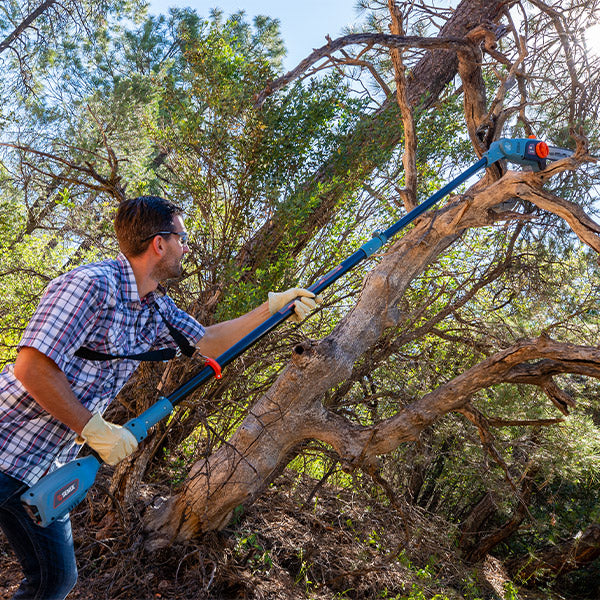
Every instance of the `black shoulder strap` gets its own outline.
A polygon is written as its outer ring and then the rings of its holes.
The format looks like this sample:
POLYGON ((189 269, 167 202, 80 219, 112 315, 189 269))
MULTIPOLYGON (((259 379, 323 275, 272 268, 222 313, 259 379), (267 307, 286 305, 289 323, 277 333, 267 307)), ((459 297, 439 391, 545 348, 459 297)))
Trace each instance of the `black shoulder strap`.
MULTIPOLYGON (((130 359, 142 361, 162 361, 169 360, 175 357, 177 353, 176 349, 170 348, 155 350, 137 354, 127 355, 113 355, 95 351, 85 347, 80 347, 74 354, 80 358, 96 361, 123 359, 130 359)), ((156 304, 155 308, 165 323, 171 336, 174 340, 183 354, 189 358, 195 353, 195 347, 191 345, 186 337, 167 320, 156 304)))
POLYGON ((194 346, 190 344, 188 339, 168 321, 156 304, 156 309, 162 318, 166 325, 168 329, 171 336, 177 344, 182 353, 186 356, 189 357, 193 356, 196 350, 194 346))
POLYGON ((131 359, 143 361, 164 361, 169 360, 175 357, 177 353, 176 349, 171 348, 149 351, 143 353, 127 355, 115 355, 99 352, 85 347, 81 347, 73 354, 76 356, 87 360, 98 361, 122 359, 131 359))

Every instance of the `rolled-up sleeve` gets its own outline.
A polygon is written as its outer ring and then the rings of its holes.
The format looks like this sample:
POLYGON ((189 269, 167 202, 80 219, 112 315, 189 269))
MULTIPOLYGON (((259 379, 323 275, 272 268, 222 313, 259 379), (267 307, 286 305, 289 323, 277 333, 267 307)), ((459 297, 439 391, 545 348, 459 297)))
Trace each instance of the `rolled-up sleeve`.
POLYGON ((101 293, 95 279, 77 270, 55 279, 47 288, 33 316, 24 332, 18 347, 33 347, 50 358, 63 370, 76 351, 83 345, 97 318, 97 308, 101 293))

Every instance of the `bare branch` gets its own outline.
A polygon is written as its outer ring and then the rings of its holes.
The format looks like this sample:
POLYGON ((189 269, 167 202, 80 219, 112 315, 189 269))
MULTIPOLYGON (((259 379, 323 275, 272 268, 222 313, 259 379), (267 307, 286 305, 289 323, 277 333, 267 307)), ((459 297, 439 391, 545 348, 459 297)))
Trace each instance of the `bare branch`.
POLYGON ((508 427, 513 426, 517 427, 528 426, 534 427, 547 426, 551 426, 565 422, 564 418, 534 419, 529 420, 527 419, 507 419, 495 417, 489 417, 488 415, 487 420, 490 426, 495 427, 508 427))
POLYGON ((30 162, 22 161, 32 170, 50 179, 57 180, 70 184, 81 185, 93 190, 107 193, 121 201, 124 197, 124 189, 120 184, 121 179, 117 172, 118 162, 113 150, 107 145, 107 157, 103 157, 95 153, 79 149, 93 156, 98 156, 109 164, 112 173, 107 177, 102 176, 90 161, 85 161, 85 166, 74 161, 61 156, 19 144, 0 142, 0 146, 10 147, 16 150, 42 158, 54 163, 61 165, 62 169, 61 173, 54 173, 30 162), (88 176, 90 180, 86 180, 75 175, 77 173, 88 176))
MULTIPOLYGON (((404 168, 405 187, 399 191, 407 212, 416 206, 417 175, 416 158, 417 142, 416 131, 412 109, 409 104, 405 68, 402 58, 402 54, 399 48, 392 48, 390 52, 395 74, 397 102, 401 112, 404 136, 404 151, 402 161, 404 168)), ((400 37, 403 33, 402 20, 400 12, 396 5, 394 0, 388 0, 388 6, 391 17, 390 29, 393 34, 400 37)))
MULTIPOLYGON (((431 392, 427 394, 393 417, 374 426, 378 432, 373 436, 370 428, 361 435, 366 442, 368 437, 371 448, 367 451, 361 448, 361 453, 366 457, 389 452, 405 441, 417 439, 420 432, 440 416, 451 411, 463 410, 475 393, 482 389, 505 382, 524 381, 514 376, 533 360, 547 358, 552 359, 545 365, 552 368, 553 372, 565 372, 583 374, 600 379, 600 350, 597 348, 557 342, 545 336, 533 339, 526 339, 503 351, 497 353, 431 392)), ((536 383, 530 378, 527 383, 536 383)), ((329 443, 333 443, 333 439, 329 437, 329 443)))
MULTIPOLYGON (((580 206, 574 203, 556 196, 551 193, 536 186, 525 186, 519 193, 520 197, 531 202, 540 208, 559 216, 567 222, 571 228, 581 241, 600 254, 600 225, 590 218, 580 206)), ((549 169, 555 169, 560 167, 554 166, 549 169)), ((573 159, 562 159, 568 161, 573 159)))
POLYGON ((579 80, 577 73, 577 68, 575 64, 574 55, 569 34, 563 23, 563 19, 560 13, 554 8, 549 6, 540 0, 531 0, 533 5, 537 6, 540 10, 549 15, 556 30, 559 36, 560 42, 564 50, 564 54, 571 81, 571 93, 569 105, 569 122, 573 127, 581 125, 582 116, 578 114, 575 103, 576 97, 576 90, 580 91, 582 98, 582 104, 586 105, 587 94, 584 87, 579 80))
POLYGON ((507 481, 516 493, 517 487, 510 474, 508 466, 499 453, 494 444, 494 438, 490 431, 490 425, 486 416, 475 408, 472 404, 469 403, 457 411, 462 414, 477 427, 480 439, 483 447, 486 452, 502 469, 507 481))
POLYGON ((446 50, 462 48, 469 43, 462 39, 453 37, 426 38, 415 36, 401 36, 382 34, 361 33, 348 35, 329 42, 325 45, 317 49, 290 71, 281 77, 267 85, 264 90, 257 94, 254 104, 256 108, 260 108, 268 96, 278 91, 299 77, 309 68, 317 62, 346 46, 361 45, 382 46, 392 48, 406 48, 413 47, 427 49, 442 49, 446 50))

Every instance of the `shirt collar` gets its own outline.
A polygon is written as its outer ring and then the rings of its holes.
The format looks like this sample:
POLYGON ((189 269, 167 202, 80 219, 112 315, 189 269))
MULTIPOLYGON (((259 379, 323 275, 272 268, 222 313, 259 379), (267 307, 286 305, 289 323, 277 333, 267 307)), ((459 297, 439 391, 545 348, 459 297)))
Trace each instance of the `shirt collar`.
POLYGON ((120 289, 123 300, 139 306, 154 304, 159 296, 165 295, 165 290, 160 284, 155 291, 148 293, 144 298, 140 298, 134 273, 131 265, 127 258, 123 253, 119 253, 116 260, 119 267, 121 283, 120 289))
POLYGON ((134 303, 139 303, 141 302, 132 266, 126 257, 123 253, 119 253, 116 259, 120 273, 120 292, 124 301, 134 303))

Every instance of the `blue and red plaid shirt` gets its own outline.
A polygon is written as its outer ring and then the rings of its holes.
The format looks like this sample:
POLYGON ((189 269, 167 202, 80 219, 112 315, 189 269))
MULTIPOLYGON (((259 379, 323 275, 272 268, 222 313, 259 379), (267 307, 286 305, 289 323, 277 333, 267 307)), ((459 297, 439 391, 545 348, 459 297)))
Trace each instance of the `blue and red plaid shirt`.
MULTIPOLYGON (((73 355, 82 346, 110 355, 126 355, 142 353, 152 349, 177 347, 156 307, 169 322, 194 345, 205 335, 203 326, 185 312, 177 308, 170 298, 152 292, 140 300, 132 268, 124 255, 119 254, 117 258, 76 268, 52 281, 47 288, 19 343, 19 347, 33 347, 52 359, 65 374, 76 396, 89 411, 102 413, 136 369, 140 361, 129 359, 90 361, 73 355)), ((76 433, 46 412, 26 391, 14 374, 12 365, 7 365, 0 375, 0 471, 31 485, 53 467, 73 459, 80 449, 75 443, 76 433)))

